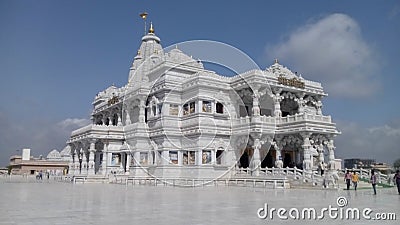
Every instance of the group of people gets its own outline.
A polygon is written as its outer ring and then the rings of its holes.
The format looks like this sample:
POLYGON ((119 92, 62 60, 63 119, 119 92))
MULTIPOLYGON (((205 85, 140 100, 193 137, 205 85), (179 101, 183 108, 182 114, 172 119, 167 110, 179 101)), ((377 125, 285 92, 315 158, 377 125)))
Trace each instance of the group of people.
MULTIPOLYGON (((36 171, 36 180, 42 180, 43 178, 43 172, 41 171, 36 171)), ((45 172, 45 176, 46 176, 48 180, 50 176, 50 173, 49 172, 45 172)))
MULTIPOLYGON (((351 171, 347 171, 344 178, 345 181, 347 186, 347 190, 351 189, 350 188, 351 183, 353 183, 354 189, 357 190, 357 185, 359 181, 359 179, 358 174, 354 171, 352 175, 350 172, 351 171)), ((371 175, 369 180, 372 185, 374 193, 374 195, 376 195, 376 191, 377 177, 374 170, 372 170, 371 173, 371 175)), ((400 196, 400 170, 397 170, 393 178, 394 182, 397 186, 398 192, 400 196)))
POLYGON ((347 190, 351 189, 350 188, 351 182, 353 183, 354 189, 355 190, 357 190, 357 185, 359 181, 359 179, 358 174, 354 171, 352 175, 348 170, 345 175, 345 179, 344 179, 346 183, 347 187, 347 190))

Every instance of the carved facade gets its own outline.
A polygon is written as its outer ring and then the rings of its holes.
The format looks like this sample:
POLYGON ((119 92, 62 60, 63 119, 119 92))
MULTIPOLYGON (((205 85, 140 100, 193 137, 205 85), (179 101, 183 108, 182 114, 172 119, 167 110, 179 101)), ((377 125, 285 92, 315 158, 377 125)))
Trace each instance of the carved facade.
POLYGON ((259 170, 266 167, 279 167, 296 166, 309 170, 316 169, 317 164, 324 161, 330 168, 334 167, 335 154, 334 137, 339 134, 330 116, 322 115, 322 98, 326 96, 320 83, 306 80, 275 61, 275 63, 265 70, 254 70, 232 77, 225 77, 205 69, 202 64, 177 48, 165 53, 158 38, 152 30, 142 38, 141 45, 130 69, 128 84, 119 88, 112 86, 97 94, 93 103, 92 124, 73 131, 68 143, 72 150, 69 166, 69 174, 99 174, 122 173, 134 176, 151 175, 163 177, 212 177, 225 175, 232 167, 250 168, 256 176, 259 170))

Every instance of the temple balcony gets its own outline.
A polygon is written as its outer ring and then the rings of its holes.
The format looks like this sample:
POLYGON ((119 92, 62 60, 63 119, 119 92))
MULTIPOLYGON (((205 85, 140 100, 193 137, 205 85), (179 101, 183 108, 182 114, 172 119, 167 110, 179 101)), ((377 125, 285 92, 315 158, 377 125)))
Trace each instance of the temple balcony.
POLYGON ((69 143, 89 138, 104 139, 118 139, 123 140, 124 138, 123 126, 113 126, 101 125, 91 124, 76 130, 72 131, 71 136, 71 137, 68 142, 69 143))
POLYGON ((276 129, 276 117, 266 116, 251 117, 245 116, 247 117, 241 117, 233 120, 233 128, 234 132, 239 134, 252 132, 253 133, 274 133, 276 129))
POLYGON ((233 124, 234 132, 243 133, 249 132, 272 133, 288 133, 304 131, 312 132, 327 133, 337 134, 341 133, 337 131, 335 123, 333 123, 330 116, 317 115, 305 114, 290 115, 292 116, 280 117, 278 118, 269 116, 249 117, 248 116, 239 118, 233 120, 233 124))
POLYGON ((295 114, 297 115, 292 115, 284 117, 277 118, 277 133, 287 133, 303 131, 323 133, 340 134, 336 129, 336 124, 332 122, 331 117, 329 116, 318 115, 306 114, 295 114))

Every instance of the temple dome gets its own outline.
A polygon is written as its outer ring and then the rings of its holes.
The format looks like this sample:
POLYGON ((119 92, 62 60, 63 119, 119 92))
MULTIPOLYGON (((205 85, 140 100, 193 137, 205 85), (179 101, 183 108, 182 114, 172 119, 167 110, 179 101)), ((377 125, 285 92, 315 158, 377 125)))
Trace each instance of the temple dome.
POLYGON ((281 76, 285 77, 289 79, 293 78, 297 78, 298 79, 302 77, 297 76, 297 74, 292 72, 291 70, 284 66, 280 64, 279 64, 278 60, 275 60, 274 64, 272 65, 268 68, 266 68, 266 71, 271 73, 277 77, 281 76))
POLYGON ((50 151, 47 156, 46 159, 51 160, 60 160, 61 158, 61 154, 60 156, 59 150, 58 152, 55 148, 54 150, 50 151))
POLYGON ((160 43, 160 37, 156 36, 152 23, 150 28, 149 33, 142 37, 142 42, 131 66, 129 74, 129 79, 128 79, 131 84, 141 83, 143 81, 148 81, 148 78, 143 75, 154 67, 154 66, 162 61, 164 57, 164 53, 163 48, 160 43))
POLYGON ((203 68, 203 64, 195 60, 191 57, 182 52, 180 49, 176 48, 174 49, 173 49, 169 52, 166 54, 166 58, 169 62, 170 61, 180 64, 192 66, 199 68, 203 68))
POLYGON ((71 148, 68 144, 60 153, 60 156, 63 157, 69 157, 71 153, 71 148))

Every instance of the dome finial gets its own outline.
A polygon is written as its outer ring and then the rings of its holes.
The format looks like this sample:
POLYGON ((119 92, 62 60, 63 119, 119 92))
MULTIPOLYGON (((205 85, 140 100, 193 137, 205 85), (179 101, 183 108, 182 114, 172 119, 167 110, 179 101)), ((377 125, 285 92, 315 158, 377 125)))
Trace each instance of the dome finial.
POLYGON ((275 58, 274 63, 277 64, 279 63, 277 58, 275 58))
POLYGON ((154 30, 152 22, 150 24, 149 33, 150 33, 154 34, 154 30))

